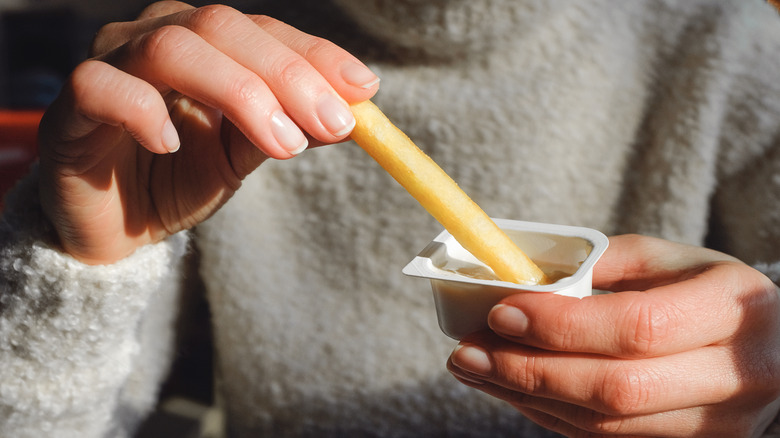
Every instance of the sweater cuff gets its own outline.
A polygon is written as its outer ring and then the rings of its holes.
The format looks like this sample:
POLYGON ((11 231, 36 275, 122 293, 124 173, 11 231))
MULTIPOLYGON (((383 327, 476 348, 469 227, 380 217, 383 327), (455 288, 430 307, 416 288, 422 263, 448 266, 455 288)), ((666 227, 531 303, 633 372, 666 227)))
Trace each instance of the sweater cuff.
POLYGON ((109 312, 111 318, 132 316, 137 313, 149 299, 150 295, 166 282, 177 279, 182 259, 187 250, 189 238, 188 232, 180 232, 158 243, 143 246, 126 258, 109 265, 89 265, 81 262, 58 248, 55 231, 43 212, 39 202, 37 167, 31 174, 17 185, 7 196, 5 209, 0 225, 0 283, 5 291, 0 297, 0 304, 7 306, 27 302, 41 312, 48 309, 52 317, 55 310, 60 314, 63 309, 53 308, 73 300, 80 302, 84 307, 80 309, 69 309, 71 315, 79 315, 83 312, 100 309, 109 312))
POLYGON ((37 172, 33 173, 9 193, 0 227, 0 403, 14 410, 9 418, 0 418, 0 435, 12 430, 14 436, 29 436, 21 431, 34 430, 45 426, 84 431, 104 431, 111 420, 118 398, 140 349, 139 327, 155 295, 179 287, 182 261, 188 245, 188 233, 182 232, 159 243, 142 247, 130 256, 111 265, 93 266, 85 264, 57 249, 52 228, 39 205, 37 172))

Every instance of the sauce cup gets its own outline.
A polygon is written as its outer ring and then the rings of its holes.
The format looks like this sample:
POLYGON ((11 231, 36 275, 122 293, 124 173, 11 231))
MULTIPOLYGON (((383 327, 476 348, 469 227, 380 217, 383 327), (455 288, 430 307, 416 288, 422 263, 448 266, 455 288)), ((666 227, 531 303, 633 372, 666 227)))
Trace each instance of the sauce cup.
POLYGON ((402 270, 404 274, 415 277, 426 278, 430 280, 440 329, 448 336, 457 340, 471 333, 488 328, 487 316, 491 308, 505 297, 518 293, 551 293, 581 298, 592 294, 592 268, 608 246, 608 238, 599 231, 589 228, 501 219, 492 219, 550 278, 558 280, 548 285, 522 285, 498 280, 490 269, 467 251, 445 230, 434 239, 402 270))

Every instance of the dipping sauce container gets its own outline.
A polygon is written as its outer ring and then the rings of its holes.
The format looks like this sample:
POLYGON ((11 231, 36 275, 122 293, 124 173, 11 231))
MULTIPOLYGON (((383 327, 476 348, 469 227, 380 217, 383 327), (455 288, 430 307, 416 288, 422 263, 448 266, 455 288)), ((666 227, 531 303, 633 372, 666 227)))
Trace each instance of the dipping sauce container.
POLYGON ((589 228, 499 219, 492 219, 550 278, 559 278, 554 283, 543 285, 522 285, 497 280, 492 271, 467 251, 445 230, 429 243, 402 271, 406 275, 430 279, 439 325, 445 334, 455 339, 460 339, 470 333, 487 328, 487 316, 491 308, 505 297, 518 293, 552 293, 581 298, 592 294, 592 268, 608 246, 608 238, 599 231, 589 228))

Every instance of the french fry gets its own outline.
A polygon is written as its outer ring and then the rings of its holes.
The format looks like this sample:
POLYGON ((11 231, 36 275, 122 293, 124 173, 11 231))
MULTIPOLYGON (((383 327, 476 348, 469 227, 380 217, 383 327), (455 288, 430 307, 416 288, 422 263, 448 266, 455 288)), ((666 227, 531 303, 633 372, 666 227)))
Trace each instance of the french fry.
POLYGON ((350 137, 371 156, 425 208, 432 216, 444 226, 463 247, 492 269, 501 280, 521 284, 549 284, 547 277, 538 267, 490 218, 435 162, 422 151, 370 101, 350 105, 357 123, 350 137))

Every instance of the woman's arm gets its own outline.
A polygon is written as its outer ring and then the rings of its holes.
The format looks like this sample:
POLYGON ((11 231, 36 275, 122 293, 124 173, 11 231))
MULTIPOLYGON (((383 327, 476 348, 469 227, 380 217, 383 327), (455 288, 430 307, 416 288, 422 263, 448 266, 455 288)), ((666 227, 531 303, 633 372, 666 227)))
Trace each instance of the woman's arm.
POLYGON ((168 368, 171 358, 172 324, 176 312, 182 257, 186 251, 188 237, 183 232, 156 244, 143 247, 130 256, 112 265, 92 266, 80 262, 60 250, 52 237, 53 231, 37 203, 37 174, 36 170, 9 194, 0 229, 0 407, 0 436, 27 437, 55 436, 68 437, 122 436, 132 430, 154 405, 157 389, 168 368), (149 337, 144 328, 154 325, 156 333, 149 337))

